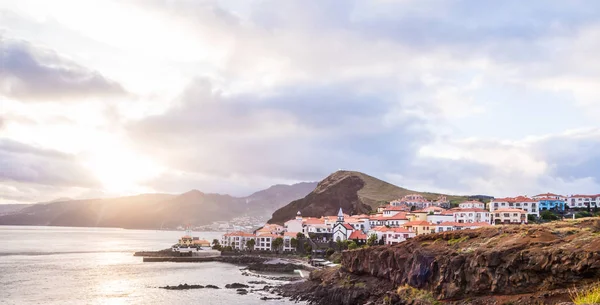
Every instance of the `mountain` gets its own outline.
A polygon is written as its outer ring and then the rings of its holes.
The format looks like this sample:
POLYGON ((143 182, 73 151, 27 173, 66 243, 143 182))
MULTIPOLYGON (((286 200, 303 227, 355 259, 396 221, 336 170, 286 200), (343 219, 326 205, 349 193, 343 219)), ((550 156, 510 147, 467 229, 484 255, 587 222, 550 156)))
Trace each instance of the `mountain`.
MULTIPOLYGON (((273 213, 272 218, 267 222, 281 224, 294 217, 299 210, 303 216, 319 217, 325 215, 336 215, 340 207, 348 214, 356 214, 369 213, 378 207, 381 203, 390 201, 404 197, 406 195, 415 193, 424 195, 428 199, 434 199, 440 194, 418 192, 399 187, 360 172, 350 171, 337 171, 318 183, 317 187, 309 194, 305 197, 294 201, 278 210, 273 213)), ((450 200, 461 200, 465 197, 453 196, 448 196, 450 200)))
POLYGON ((0 204, 0 215, 10 214, 15 213, 27 207, 32 206, 29 204, 0 204))
POLYGON ((210 224, 214 221, 227 221, 239 216, 249 216, 268 217, 271 212, 296 199, 301 198, 314 189, 317 183, 299 183, 292 185, 276 185, 246 197, 234 197, 229 195, 215 194, 206 194, 196 189, 179 195, 165 194, 145 194, 133 196, 103 199, 73 200, 33 204, 7 215, 0 215, 0 225, 32 225, 115 227, 145 229, 154 229, 166 227, 174 227, 185 224, 200 225, 210 224))

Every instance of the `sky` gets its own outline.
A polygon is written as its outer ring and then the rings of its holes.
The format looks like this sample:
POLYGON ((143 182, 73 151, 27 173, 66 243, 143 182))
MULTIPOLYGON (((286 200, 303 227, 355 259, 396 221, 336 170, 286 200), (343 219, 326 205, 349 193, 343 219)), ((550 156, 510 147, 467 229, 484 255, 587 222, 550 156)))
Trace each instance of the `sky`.
POLYGON ((592 0, 554 1, 381 0, 365 1, 341 0, 299 1, 263 0, 72 0, 0 0, 0 203, 30 203, 65 198, 108 197, 152 192, 181 193, 191 189, 242 196, 275 184, 320 180, 339 169, 360 171, 412 190, 464 194, 485 194, 495 196, 533 195, 544 192, 567 194, 600 193, 600 33, 600 2, 592 0))

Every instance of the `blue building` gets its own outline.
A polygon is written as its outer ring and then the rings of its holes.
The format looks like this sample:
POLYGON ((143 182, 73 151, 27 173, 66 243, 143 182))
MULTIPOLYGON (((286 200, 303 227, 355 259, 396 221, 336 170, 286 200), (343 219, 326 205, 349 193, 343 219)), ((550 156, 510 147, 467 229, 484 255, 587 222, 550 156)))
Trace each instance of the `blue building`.
POLYGON ((564 211, 566 202, 564 200, 558 199, 548 198, 544 198, 542 199, 538 199, 539 207, 539 211, 546 210, 551 210, 564 211))

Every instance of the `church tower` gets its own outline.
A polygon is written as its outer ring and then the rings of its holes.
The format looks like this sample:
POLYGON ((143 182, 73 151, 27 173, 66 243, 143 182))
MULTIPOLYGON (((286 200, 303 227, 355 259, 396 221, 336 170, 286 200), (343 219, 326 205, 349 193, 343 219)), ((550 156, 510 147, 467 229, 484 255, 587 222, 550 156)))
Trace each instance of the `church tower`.
POLYGON ((299 210, 297 213, 296 220, 300 220, 301 222, 302 218, 301 213, 299 210))
POLYGON ((343 223, 344 221, 344 217, 343 212, 341 206, 338 213, 337 222, 339 223, 343 223))

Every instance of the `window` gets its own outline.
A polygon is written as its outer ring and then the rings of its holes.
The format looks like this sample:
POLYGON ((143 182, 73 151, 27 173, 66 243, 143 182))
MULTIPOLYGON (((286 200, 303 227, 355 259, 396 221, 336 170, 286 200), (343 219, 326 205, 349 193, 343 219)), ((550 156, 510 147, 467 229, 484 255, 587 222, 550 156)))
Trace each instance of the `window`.
POLYGON ((504 217, 510 217, 510 214, 508 213, 504 213, 504 217))
POLYGON ((518 217, 519 216, 516 212, 515 214, 514 212, 513 217, 518 217))
POLYGON ((503 202, 503 203, 500 204, 503 206, 507 205, 503 202))
POLYGON ((523 203, 523 206, 526 207, 528 206, 528 203, 523 203))

